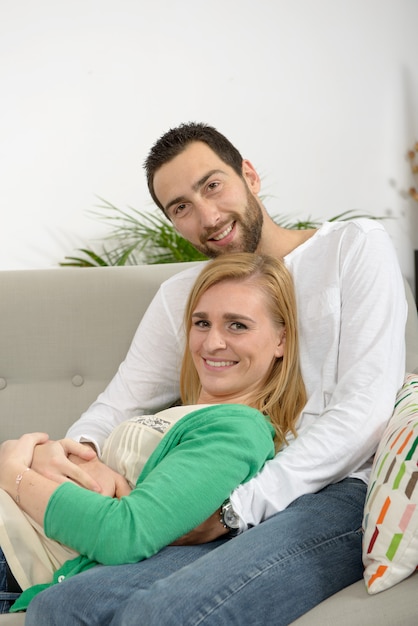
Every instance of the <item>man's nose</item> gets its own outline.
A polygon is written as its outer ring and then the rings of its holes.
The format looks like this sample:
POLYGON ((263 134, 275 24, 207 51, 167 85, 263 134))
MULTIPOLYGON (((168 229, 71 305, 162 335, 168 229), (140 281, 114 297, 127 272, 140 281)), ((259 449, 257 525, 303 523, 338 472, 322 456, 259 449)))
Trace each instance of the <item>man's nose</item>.
POLYGON ((204 228, 215 228, 220 219, 220 213, 218 209, 214 203, 202 200, 197 204, 198 213, 201 224, 204 228))

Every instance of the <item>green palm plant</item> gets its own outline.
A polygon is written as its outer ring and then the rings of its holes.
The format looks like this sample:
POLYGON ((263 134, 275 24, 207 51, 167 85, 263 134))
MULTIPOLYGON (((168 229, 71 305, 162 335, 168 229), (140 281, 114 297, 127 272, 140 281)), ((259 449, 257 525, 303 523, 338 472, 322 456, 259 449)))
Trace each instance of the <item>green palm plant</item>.
MULTIPOLYGON (((110 233, 105 239, 100 254, 88 248, 82 248, 78 250, 84 256, 67 256, 59 265, 63 267, 68 266, 82 267, 135 265, 140 264, 155 264, 204 260, 206 257, 196 250, 189 242, 179 235, 170 222, 162 213, 145 213, 131 207, 126 210, 122 210, 106 200, 99 198, 102 204, 97 206, 100 211, 90 211, 91 214, 111 227, 110 233)), ((276 216, 271 218, 282 227, 294 229, 302 229, 317 228, 324 220, 309 219, 293 221, 285 216, 276 216)), ((362 217, 366 217, 374 219, 383 219, 351 211, 346 211, 327 220, 329 221, 346 220, 362 217)))
POLYGON ((85 256, 66 256, 59 266, 79 266, 77 267, 135 265, 140 263, 151 264, 203 260, 207 258, 199 252, 186 240, 177 233, 170 222, 162 213, 154 214, 141 212, 131 207, 127 210, 123 210, 105 200, 101 199, 103 204, 98 206, 105 212, 93 211, 89 212, 112 227, 110 233, 104 240, 109 241, 110 247, 103 246, 103 251, 99 254, 90 249, 83 248, 78 250, 85 256))

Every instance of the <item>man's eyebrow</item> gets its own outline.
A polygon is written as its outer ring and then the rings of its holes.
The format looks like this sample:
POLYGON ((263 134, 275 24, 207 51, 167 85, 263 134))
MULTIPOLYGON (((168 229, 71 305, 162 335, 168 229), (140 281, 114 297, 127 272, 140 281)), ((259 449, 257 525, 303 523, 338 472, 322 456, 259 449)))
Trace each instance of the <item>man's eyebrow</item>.
MULTIPOLYGON (((196 192, 206 183, 209 178, 215 174, 223 174, 227 173, 220 169, 213 169, 208 172, 197 181, 197 182, 192 185, 192 190, 196 192)), ((166 214, 172 206, 184 202, 185 200, 184 196, 178 196, 170 201, 165 207, 166 214)))
POLYGON ((215 174, 225 174, 224 170, 218 169, 213 169, 207 173, 192 186, 193 191, 197 191, 206 183, 209 178, 215 174))
POLYGON ((173 205, 181 203, 184 201, 184 197, 182 196, 178 196, 172 200, 165 206, 164 211, 167 215, 169 211, 169 210, 173 205))

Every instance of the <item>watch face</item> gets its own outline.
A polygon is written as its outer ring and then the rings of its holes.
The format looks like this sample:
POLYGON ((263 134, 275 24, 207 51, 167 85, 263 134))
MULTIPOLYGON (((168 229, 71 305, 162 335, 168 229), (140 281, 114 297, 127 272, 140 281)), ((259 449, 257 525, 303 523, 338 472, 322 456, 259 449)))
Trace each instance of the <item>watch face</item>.
POLYGON ((237 515, 235 513, 232 508, 232 506, 229 502, 224 508, 223 512, 224 520, 225 524, 230 528, 235 529, 239 528, 239 519, 237 515))

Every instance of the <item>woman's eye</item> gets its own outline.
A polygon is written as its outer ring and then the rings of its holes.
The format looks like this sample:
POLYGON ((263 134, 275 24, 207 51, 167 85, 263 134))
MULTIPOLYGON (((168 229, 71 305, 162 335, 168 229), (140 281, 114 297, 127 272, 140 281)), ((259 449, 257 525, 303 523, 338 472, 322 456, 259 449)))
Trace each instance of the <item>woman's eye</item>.
POLYGON ((209 327, 209 322, 208 322, 205 320, 199 320, 194 323, 194 325, 195 327, 204 329, 209 327))
POLYGON ((232 322, 231 324, 231 328, 234 330, 246 330, 247 328, 248 327, 244 324, 239 322, 232 322))

